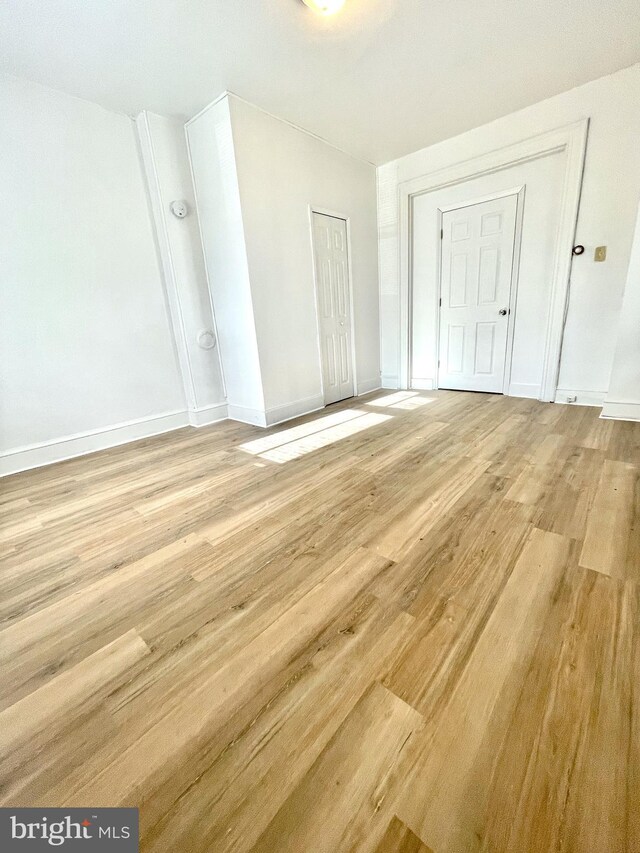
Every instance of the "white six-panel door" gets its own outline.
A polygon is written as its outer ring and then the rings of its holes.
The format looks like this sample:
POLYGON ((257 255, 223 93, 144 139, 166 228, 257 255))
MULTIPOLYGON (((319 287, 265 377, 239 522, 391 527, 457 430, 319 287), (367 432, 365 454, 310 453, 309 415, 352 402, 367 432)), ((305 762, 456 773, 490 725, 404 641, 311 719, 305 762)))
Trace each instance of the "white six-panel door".
POLYGON ((517 195, 512 196, 468 206, 443 213, 442 226, 441 288, 438 385, 442 388, 502 393, 505 369, 510 296, 514 255, 517 195))
POLYGON ((325 405, 354 396, 352 357, 351 307, 350 300, 346 220, 313 212, 313 238, 321 355, 325 405))

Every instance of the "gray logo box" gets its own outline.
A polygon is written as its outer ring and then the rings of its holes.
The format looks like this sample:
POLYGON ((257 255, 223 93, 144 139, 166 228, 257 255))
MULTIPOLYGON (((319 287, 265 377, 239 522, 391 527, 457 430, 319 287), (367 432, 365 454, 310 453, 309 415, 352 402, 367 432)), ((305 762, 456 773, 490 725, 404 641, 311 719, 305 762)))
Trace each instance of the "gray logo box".
POLYGON ((69 851, 73 853, 90 853, 95 850, 101 853, 139 853, 139 813, 137 808, 0 808, 0 850, 4 853, 40 853, 55 850, 69 851))

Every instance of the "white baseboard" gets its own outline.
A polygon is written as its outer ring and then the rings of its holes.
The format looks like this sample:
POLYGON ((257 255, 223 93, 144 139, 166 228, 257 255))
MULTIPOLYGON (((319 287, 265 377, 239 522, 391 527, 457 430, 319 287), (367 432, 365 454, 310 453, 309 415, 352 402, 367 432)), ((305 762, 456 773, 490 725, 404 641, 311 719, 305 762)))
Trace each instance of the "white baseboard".
POLYGON ((630 421, 636 421, 640 422, 640 402, 627 402, 605 401, 600 418, 630 421))
POLYGON ((229 403, 228 402, 227 409, 229 419, 252 425, 264 427, 267 427, 266 416, 266 411, 252 408, 229 403))
POLYGON ((220 403, 190 411, 178 410, 120 423, 103 428, 81 432, 48 441, 19 447, 0 453, 0 477, 52 464, 168 432, 188 426, 201 427, 227 418, 227 407, 225 403, 220 403))
POLYGON ((412 377, 411 382, 411 388, 414 390, 424 390, 429 391, 434 390, 434 380, 429 378, 412 377))
POLYGON ((357 384, 357 389, 356 396, 361 396, 381 388, 381 381, 380 377, 375 377, 377 378, 362 381, 357 384))
POLYGON ((190 425, 198 428, 226 419, 228 415, 226 403, 220 403, 195 409, 189 410, 188 415, 190 425))
POLYGON ((78 433, 49 441, 16 448, 0 454, 0 477, 51 464, 167 432, 189 425, 189 419, 186 411, 174 411, 134 420, 99 429, 78 433))
POLYGON ((394 390, 399 388, 399 380, 397 375, 388 375, 382 374, 381 379, 381 387, 384 389, 394 389, 394 390))
POLYGON ((589 391, 558 388, 555 397, 555 403, 567 404, 567 398, 575 396, 577 398, 571 405, 577 405, 602 407, 606 393, 605 391, 589 391))
POLYGON ((313 396, 282 404, 263 410, 240 406, 229 403, 227 408, 229 419, 261 427, 270 427, 312 412, 324 408, 324 399, 322 395, 313 395, 313 396))
MULTIPOLYGON (((314 412, 321 410, 325 407, 323 394, 319 394, 260 410, 232 404, 228 404, 228 415, 229 419, 261 427, 271 427, 314 412)), ((358 385, 358 392, 363 394, 380 388, 380 380, 372 380, 358 385), (361 390, 364 386, 365 390, 361 390)))
POLYGON ((541 387, 535 384, 519 383, 511 383, 508 388, 508 396, 533 399, 539 399, 541 391, 541 387))
POLYGON ((322 409, 325 405, 323 395, 319 394, 304 398, 288 403, 268 408, 265 413, 266 417, 266 422, 268 426, 273 426, 306 414, 322 409))

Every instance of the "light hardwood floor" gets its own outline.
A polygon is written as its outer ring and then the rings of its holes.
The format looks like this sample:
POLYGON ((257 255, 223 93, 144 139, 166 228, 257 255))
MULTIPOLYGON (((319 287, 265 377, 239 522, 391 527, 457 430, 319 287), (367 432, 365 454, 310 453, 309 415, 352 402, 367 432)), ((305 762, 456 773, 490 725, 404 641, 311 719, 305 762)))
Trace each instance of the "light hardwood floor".
POLYGON ((196 431, 185 430, 5 479, 0 485, 2 509, 0 780, 2 805, 140 806, 143 851, 306 853, 343 851, 637 853, 640 845, 640 424, 598 420, 599 410, 479 394, 378 392, 266 432, 230 422, 196 431))

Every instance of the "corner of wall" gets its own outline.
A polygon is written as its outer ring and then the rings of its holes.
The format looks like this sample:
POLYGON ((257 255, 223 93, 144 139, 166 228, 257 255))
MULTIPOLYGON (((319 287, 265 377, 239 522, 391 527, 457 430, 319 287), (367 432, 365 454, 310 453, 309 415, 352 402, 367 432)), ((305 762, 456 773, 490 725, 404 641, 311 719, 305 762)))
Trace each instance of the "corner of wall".
POLYGON ((226 92, 186 123, 185 128, 192 179, 199 216, 201 244, 203 248, 210 301, 218 323, 220 359, 225 380, 229 417, 254 423, 263 420, 265 405, 249 277, 245 234, 229 96, 226 92))

